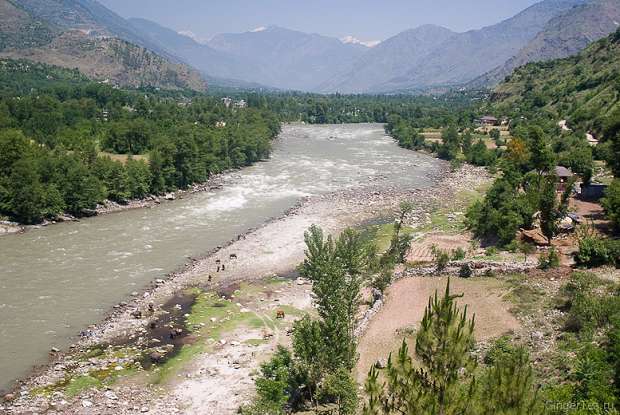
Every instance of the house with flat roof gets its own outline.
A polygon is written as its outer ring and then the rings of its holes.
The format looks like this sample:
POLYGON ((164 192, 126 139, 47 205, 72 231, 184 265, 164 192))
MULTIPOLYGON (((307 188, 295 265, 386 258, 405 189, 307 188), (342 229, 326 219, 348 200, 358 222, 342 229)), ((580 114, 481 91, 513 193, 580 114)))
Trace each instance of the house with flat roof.
POLYGON ((499 121, 497 118, 490 115, 486 115, 478 119, 478 123, 482 126, 495 126, 499 125, 499 121))

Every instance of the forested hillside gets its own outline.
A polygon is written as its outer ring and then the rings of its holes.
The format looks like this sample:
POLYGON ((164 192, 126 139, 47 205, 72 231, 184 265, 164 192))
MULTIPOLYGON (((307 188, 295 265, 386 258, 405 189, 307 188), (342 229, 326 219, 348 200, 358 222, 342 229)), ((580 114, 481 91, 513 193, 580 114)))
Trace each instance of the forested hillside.
POLYGON ((226 108, 218 99, 202 96, 172 99, 161 93, 124 91, 105 85, 88 82, 76 72, 24 61, 4 61, 0 66, 0 195, 0 215, 23 223, 36 223, 64 212, 79 215, 87 214, 105 199, 123 202, 131 198, 141 198, 149 194, 158 194, 207 180, 211 174, 247 165, 268 156, 271 140, 279 131, 278 119, 267 111, 254 109, 234 110, 226 108), (115 161, 109 155, 123 154, 116 158, 127 162, 115 161))
POLYGON ((540 33, 534 38, 513 57, 504 64, 468 84, 475 87, 486 86, 493 87, 501 82, 517 68, 531 62, 539 62, 568 57, 579 53, 593 42, 607 36, 618 29, 620 18, 620 3, 616 0, 591 0, 557 16, 549 21, 540 33))
POLYGON ((531 118, 541 116, 554 120, 567 119, 570 126, 584 130, 591 130, 596 133, 602 133, 605 121, 610 115, 620 110, 620 30, 616 33, 595 43, 576 56, 544 63, 532 63, 517 69, 505 82, 496 88, 493 100, 497 112, 516 118, 522 116, 531 118))

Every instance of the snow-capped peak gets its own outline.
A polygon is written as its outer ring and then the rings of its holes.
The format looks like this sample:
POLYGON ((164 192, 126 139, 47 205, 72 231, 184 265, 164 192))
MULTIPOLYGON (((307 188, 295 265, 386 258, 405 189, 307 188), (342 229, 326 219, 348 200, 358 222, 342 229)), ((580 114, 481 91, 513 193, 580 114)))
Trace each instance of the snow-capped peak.
POLYGON ((208 39, 200 37, 193 32, 189 30, 182 30, 184 31, 179 31, 178 34, 188 37, 194 40, 194 41, 198 43, 205 44, 208 40, 208 39))
POLYGON ((363 41, 353 36, 349 35, 340 39, 342 43, 347 44, 356 44, 365 46, 371 48, 376 46, 381 42, 377 40, 367 41, 363 41))

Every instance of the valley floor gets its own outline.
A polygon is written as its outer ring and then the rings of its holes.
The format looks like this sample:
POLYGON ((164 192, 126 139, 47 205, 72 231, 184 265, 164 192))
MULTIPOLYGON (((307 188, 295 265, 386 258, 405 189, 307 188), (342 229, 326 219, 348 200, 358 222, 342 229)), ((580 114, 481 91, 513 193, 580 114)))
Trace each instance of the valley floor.
MULTIPOLYGON (((491 180, 483 169, 467 166, 456 172, 447 172, 430 188, 405 191, 394 188, 368 188, 363 191, 347 191, 321 196, 307 200, 286 214, 245 235, 214 253, 194 262, 168 279, 154 281, 152 289, 127 304, 119 304, 105 322, 84 332, 81 340, 65 353, 55 352, 51 363, 23 382, 0 407, 0 413, 15 414, 37 413, 100 414, 149 413, 218 414, 235 413, 240 405, 249 401, 253 393, 253 377, 261 362, 268 358, 278 344, 287 344, 292 321, 312 309, 309 283, 296 277, 294 270, 304 257, 303 233, 313 224, 320 225, 326 232, 334 234, 349 226, 361 226, 373 223, 391 223, 402 200, 409 200, 415 203, 411 226, 416 232, 416 241, 433 231, 462 233, 462 210, 471 199, 473 190, 484 186, 491 180), (277 312, 284 312, 285 318, 277 319, 277 312)), ((429 281, 408 278, 397 282, 390 292, 385 308, 372 320, 361 340, 359 374, 360 382, 368 366, 390 347, 376 346, 377 336, 384 336, 387 329, 394 337, 417 320, 430 292, 441 285, 442 280, 429 281), (392 320, 389 314, 402 308, 408 311, 403 321, 392 320), (387 319, 394 322, 389 327, 382 324, 387 319)), ((494 288, 487 294, 486 285, 477 288, 474 282, 470 291, 475 293, 482 315, 504 303, 494 288)), ((506 310, 497 320, 481 325, 481 330, 492 334, 519 327, 519 323, 506 310)), ((396 344, 398 339, 385 336, 385 340, 396 344)), ((463 281, 463 289, 469 290, 470 284, 463 281)))

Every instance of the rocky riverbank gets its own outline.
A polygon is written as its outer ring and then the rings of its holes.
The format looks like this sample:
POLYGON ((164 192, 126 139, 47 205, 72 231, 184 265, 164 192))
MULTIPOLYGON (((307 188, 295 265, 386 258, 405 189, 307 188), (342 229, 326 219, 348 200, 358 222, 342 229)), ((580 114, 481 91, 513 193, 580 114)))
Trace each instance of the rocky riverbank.
MULTIPOLYGON (((223 388, 238 391, 251 389, 251 383, 239 373, 249 374, 258 359, 250 359, 247 354, 228 359, 228 366, 220 360, 216 363, 223 366, 222 374, 232 366, 234 377, 212 373, 207 366, 215 363, 197 356, 194 370, 189 372, 192 380, 176 379, 165 384, 141 384, 134 378, 153 369, 144 369, 141 364, 146 345, 151 339, 150 325, 154 317, 174 313, 176 298, 188 289, 200 287, 221 292, 241 282, 258 281, 273 275, 289 275, 302 260, 304 255, 303 232, 313 224, 320 225, 326 232, 337 233, 349 226, 356 226, 375 219, 392 220, 401 201, 410 199, 416 206, 413 221, 423 221, 438 207, 449 203, 457 192, 477 187, 489 179, 484 169, 467 166, 452 173, 445 164, 443 173, 431 187, 423 189, 404 189, 369 186, 305 199, 281 217, 273 219, 261 227, 239 236, 228 244, 200 258, 195 258, 182 269, 152 283, 151 288, 141 293, 135 292, 132 300, 118 304, 101 324, 90 326, 68 351, 52 350, 50 364, 22 382, 0 405, 0 413, 14 414, 47 413, 124 414, 145 412, 166 414, 177 413, 198 413, 196 406, 205 396, 194 396, 186 391, 217 391, 223 388), (120 344, 125 351, 132 350, 136 353, 91 355, 92 351, 120 344), (81 382, 98 374, 114 381, 77 388, 74 382, 81 382), (237 373, 240 367, 248 370, 237 373), (235 362, 246 361, 246 366, 235 362)), ((226 357, 238 355, 240 344, 224 343, 217 347, 217 356, 226 361, 226 357)), ((228 409, 242 403, 246 393, 227 395, 228 409)), ((271 299, 277 304, 290 287, 271 299)), ((260 354, 270 354, 269 347, 260 348, 260 354)), ((299 292, 299 297, 309 296, 307 289, 299 292)))

